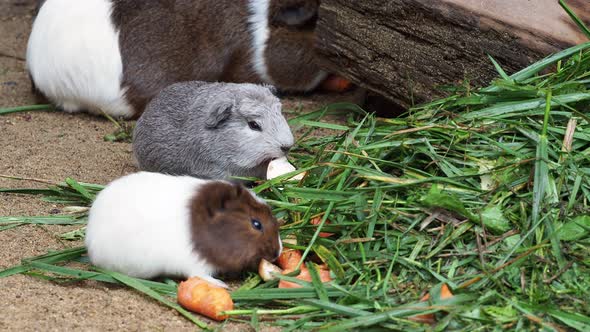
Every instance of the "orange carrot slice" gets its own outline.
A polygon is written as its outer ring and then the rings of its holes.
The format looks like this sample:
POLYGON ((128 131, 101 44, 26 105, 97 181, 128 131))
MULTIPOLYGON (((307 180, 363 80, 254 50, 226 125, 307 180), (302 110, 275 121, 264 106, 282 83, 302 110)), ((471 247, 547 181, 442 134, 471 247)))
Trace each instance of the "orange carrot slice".
POLYGON ((408 318, 409 320, 417 322, 431 325, 436 323, 436 320, 434 314, 430 313, 431 314, 425 314, 412 316, 408 318))
MULTIPOLYGON (((434 314, 430 313, 431 314, 427 314, 417 315, 409 317, 409 320, 429 324, 435 324, 436 320, 434 314)), ((453 297, 453 295, 449 288, 448 288, 447 284, 443 284, 441 287, 441 291, 440 296, 441 299, 447 299, 453 297)), ((423 302, 427 301, 430 297, 429 293, 428 293, 422 297, 420 301, 423 302)))
MULTIPOLYGON (((322 282, 327 282, 332 280, 330 273, 326 265, 321 265, 317 267, 317 271, 322 282)), ((309 282, 311 282, 312 278, 308 268, 303 265, 300 268, 300 274, 295 278, 297 279, 309 282)), ((280 280, 278 288, 298 288, 303 287, 296 283, 284 280, 280 280)), ((295 270, 285 270, 282 274, 286 274, 291 272, 295 270)))
POLYGON ((301 259, 302 255, 300 251, 293 249, 284 249, 281 254, 277 260, 278 266, 284 270, 288 270, 293 271, 301 259))
POLYGON ((216 286, 198 277, 193 277, 179 284, 177 300, 183 307, 194 312, 198 313, 215 320, 220 321, 228 318, 228 316, 219 314, 223 311, 233 310, 234 306, 233 302, 229 293, 226 289, 216 286))
POLYGON ((441 299, 448 299, 452 297, 453 297, 453 295, 448 286, 446 285, 448 284, 443 284, 441 287, 441 299))
POLYGON ((340 76, 334 75, 329 75, 321 84, 321 89, 332 92, 345 92, 351 89, 353 86, 352 82, 340 76))
MULTIPOLYGON (((322 219, 322 216, 318 216, 311 219, 310 222, 313 225, 319 225, 322 219)), ((333 235, 333 233, 325 232, 321 232, 320 231, 319 236, 324 238, 329 237, 333 235)), ((326 220, 325 224, 330 224, 330 220, 326 220)))
MULTIPOLYGON (((285 249, 281 254, 277 260, 277 263, 283 270, 282 274, 287 274, 295 271, 297 265, 303 256, 299 250, 291 249, 285 249)), ((330 271, 325 264, 317 266, 318 273, 322 282, 331 281, 330 271)), ((311 275, 307 267, 302 264, 300 268, 300 274, 296 276, 297 279, 310 282, 312 281, 311 275)), ((302 287, 301 285, 280 279, 278 288, 298 288, 302 287)))
MULTIPOLYGON (((300 274, 295 278, 305 281, 311 281, 311 276, 308 269, 303 264, 300 268, 300 274)), ((302 286, 296 283, 287 281, 285 280, 280 280, 279 283, 278 288, 298 288, 302 287, 302 286)), ((284 269, 283 274, 287 274, 288 273, 293 272, 293 270, 285 270, 284 269)))

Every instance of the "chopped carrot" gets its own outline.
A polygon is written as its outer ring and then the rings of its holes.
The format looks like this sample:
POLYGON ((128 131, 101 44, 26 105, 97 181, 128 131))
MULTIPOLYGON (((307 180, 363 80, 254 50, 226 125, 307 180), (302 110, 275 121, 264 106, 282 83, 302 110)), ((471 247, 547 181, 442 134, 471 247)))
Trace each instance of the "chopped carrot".
POLYGON ((198 277, 193 277, 179 284, 177 300, 184 308, 203 315, 212 319, 220 321, 228 318, 228 316, 219 314, 223 311, 233 310, 234 306, 233 302, 229 293, 226 289, 216 286, 198 277))
POLYGON ((441 299, 448 299, 453 297, 453 295, 450 290, 447 284, 443 284, 441 288, 441 299))
MULTIPOLYGON (((322 282, 327 282, 332 280, 330 275, 330 271, 326 267, 322 265, 323 266, 317 266, 317 271, 322 282)), ((300 274, 295 278, 297 279, 310 282, 312 281, 312 278, 308 268, 303 265, 300 268, 300 274)), ((303 287, 296 283, 284 280, 280 280, 278 288, 298 288, 303 287)), ((292 272, 294 270, 288 271, 286 270, 282 273, 285 274, 292 272)))
MULTIPOLYGON (((434 314, 430 313, 431 314, 427 314, 417 315, 409 317, 409 320, 429 324, 435 324, 436 320, 434 314)), ((440 299, 447 299, 453 297, 453 295, 447 285, 448 284, 444 284, 441 287, 440 299)), ((420 301, 423 302, 427 301, 430 297, 429 292, 422 297, 420 301)))
MULTIPOLYGON (((311 276, 308 269, 303 264, 300 268, 300 274, 296 276, 296 278, 305 281, 311 281, 311 276)), ((298 288, 302 287, 302 286, 296 283, 287 281, 285 280, 280 280, 279 283, 278 288, 298 288)), ((293 270, 284 270, 282 274, 286 274, 295 271, 293 270)))
POLYGON ((277 264, 284 270, 288 270, 293 271, 301 259, 302 255, 300 251, 293 249, 284 249, 281 254, 277 260, 277 264))
POLYGON ((351 89, 353 86, 352 82, 340 76, 336 75, 329 75, 321 84, 321 89, 332 92, 345 92, 351 89))
POLYGON ((427 324, 431 324, 431 325, 436 323, 436 321, 435 317, 433 313, 429 313, 431 314, 427 314, 415 315, 408 318, 409 320, 421 323, 427 324))
MULTIPOLYGON (((300 251, 292 249, 283 250, 283 251, 277 260, 278 265, 283 269, 283 274, 287 274, 292 272, 296 270, 297 265, 301 259, 302 255, 300 251)), ((324 282, 331 281, 330 272, 326 265, 321 265, 316 267, 321 281, 324 282)), ((300 274, 296 276, 297 279, 310 282, 312 280, 311 275, 307 267, 303 263, 300 267, 300 274)), ((279 288, 297 288, 301 287, 300 285, 289 281, 281 280, 279 283, 279 288)))
MULTIPOLYGON (((310 222, 313 225, 319 225, 322 219, 322 216, 318 216, 311 219, 310 222)), ((333 233, 325 232, 321 232, 320 231, 319 236, 324 238, 329 237, 333 235, 333 233)), ((330 220, 326 220, 325 224, 330 224, 330 220)))

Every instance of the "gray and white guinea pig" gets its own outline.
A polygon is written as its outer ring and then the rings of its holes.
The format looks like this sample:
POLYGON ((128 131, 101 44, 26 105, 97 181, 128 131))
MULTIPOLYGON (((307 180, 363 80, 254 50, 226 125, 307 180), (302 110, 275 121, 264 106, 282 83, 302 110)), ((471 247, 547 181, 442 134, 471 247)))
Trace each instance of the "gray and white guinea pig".
POLYGON ((279 233, 279 225, 267 204, 243 186, 223 181, 204 180, 186 176, 178 177, 156 173, 138 172, 115 180, 99 193, 90 209, 85 241, 90 261, 96 266, 141 278, 151 278, 162 276, 192 277, 198 276, 225 288, 225 283, 212 277, 223 272, 230 274, 256 268, 262 258, 271 261, 277 258, 282 249, 279 233))
POLYGON ((145 111, 136 124, 133 137, 133 149, 135 158, 141 170, 159 172, 176 175, 188 175, 210 179, 226 179, 233 176, 265 178, 269 161, 286 156, 294 142, 294 138, 287 122, 281 112, 281 104, 278 98, 273 95, 271 87, 245 83, 210 83, 193 81, 173 84, 160 92, 148 105, 145 111))
POLYGON ((139 116, 150 99, 163 88, 176 82, 193 80, 210 81, 265 83, 275 85, 280 91, 306 91, 314 89, 327 75, 315 63, 314 36, 319 0, 221 0, 217 1, 197 0, 176 1, 162 0, 39 0, 41 6, 33 25, 27 48, 27 65, 35 88, 63 110, 73 112, 84 110, 95 113, 104 112, 113 116, 131 118, 139 116))

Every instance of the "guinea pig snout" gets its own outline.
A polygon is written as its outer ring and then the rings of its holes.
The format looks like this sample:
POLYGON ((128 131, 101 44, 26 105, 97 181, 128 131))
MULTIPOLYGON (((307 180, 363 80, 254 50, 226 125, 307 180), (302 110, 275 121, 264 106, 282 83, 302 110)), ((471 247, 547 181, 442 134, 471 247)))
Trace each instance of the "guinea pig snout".
POLYGON ((283 153, 286 154, 289 152, 292 147, 292 145, 282 145, 280 148, 283 153))

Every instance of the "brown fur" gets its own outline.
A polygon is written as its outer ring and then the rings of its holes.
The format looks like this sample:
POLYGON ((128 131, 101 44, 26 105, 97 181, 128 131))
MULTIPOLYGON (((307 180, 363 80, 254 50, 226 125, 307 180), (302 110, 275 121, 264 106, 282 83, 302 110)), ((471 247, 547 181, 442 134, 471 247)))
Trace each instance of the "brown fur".
MULTIPOLYGON (((251 38, 247 21, 249 13, 246 0, 207 1, 203 0, 147 0, 141 1, 113 0, 113 20, 120 32, 120 47, 123 64, 123 87, 127 88, 126 97, 139 117, 146 105, 161 89, 176 82, 193 80, 262 83, 251 64, 251 38)), ((317 0, 278 0, 271 3, 269 10, 271 32, 266 53, 270 75, 280 90, 302 90, 320 70, 314 63, 313 34, 318 4, 317 0), (285 17, 292 25, 299 17, 303 17, 303 21, 289 27, 285 22, 285 17), (291 10, 287 16, 280 14, 283 8, 291 10), (298 5, 303 9, 294 12, 298 5)))
POLYGON ((276 0, 269 3, 269 24, 271 28, 280 26, 287 27, 294 30, 314 30, 317 19, 317 14, 319 6, 319 1, 315 0, 276 0))
POLYGON ((271 261, 276 260, 280 246, 278 238, 279 225, 268 206, 256 200, 248 190, 240 185, 233 185, 226 182, 218 181, 204 185, 190 202, 191 234, 194 245, 194 250, 204 257, 211 264, 217 268, 217 273, 237 273, 247 269, 255 269, 262 258, 271 261), (252 227, 251 218, 259 220, 263 226, 262 232, 252 227))
POLYGON ((317 18, 319 2, 311 0, 283 0, 271 2, 269 9, 269 15, 270 35, 265 53, 269 74, 275 84, 283 90, 297 91, 306 86, 314 79, 320 69, 315 62, 316 54, 314 49, 315 35, 314 31, 317 18), (286 63, 285 59, 291 58, 297 59, 297 63, 286 63), (288 15, 287 13, 297 10, 295 14, 288 15))

